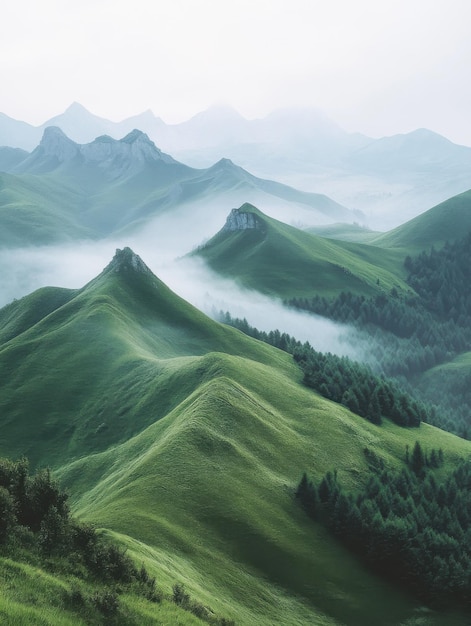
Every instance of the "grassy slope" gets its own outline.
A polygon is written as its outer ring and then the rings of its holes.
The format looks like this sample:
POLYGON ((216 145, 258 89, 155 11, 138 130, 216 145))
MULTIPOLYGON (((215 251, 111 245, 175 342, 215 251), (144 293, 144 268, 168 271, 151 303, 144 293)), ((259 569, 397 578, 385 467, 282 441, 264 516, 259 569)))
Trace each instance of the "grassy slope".
MULTIPOLYGON (((300 373, 287 355, 214 322, 177 297, 150 273, 133 271, 129 265, 109 266, 105 272, 55 309, 17 329, 16 335, 0 347, 0 373, 5 384, 2 390, 0 453, 14 456, 25 451, 39 464, 52 463, 69 489, 78 515, 112 531, 136 557, 154 571, 167 591, 176 580, 184 581, 192 594, 222 615, 235 617, 238 624, 379 624, 420 623, 417 603, 372 577, 321 528, 311 523, 293 501, 293 488, 305 468, 318 477, 337 466, 341 477, 353 487, 363 480, 365 470, 364 447, 369 445, 391 465, 399 464, 406 446, 418 438, 425 447, 443 447, 448 465, 471 452, 470 443, 425 425, 418 430, 404 430, 390 424, 378 428, 299 385, 300 373)), ((450 616, 431 616, 429 624, 452 624, 450 616)))
MULTIPOLYGON (((6 557, 0 557, 0 623, 17 626, 89 626, 110 623, 97 609, 89 605, 86 609, 81 605, 74 607, 65 597, 73 590, 79 590, 85 596, 90 596, 97 590, 78 578, 47 572, 36 566, 23 562, 18 562, 6 557)), ((120 606, 120 623, 124 626, 153 626, 166 625, 195 626, 203 623, 192 615, 165 599, 159 604, 151 603, 136 596, 124 594, 119 596, 120 606)))
MULTIPOLYGON (((52 290, 40 291, 7 307, 0 314, 0 337, 10 338, 16 331, 21 333, 0 345, 0 373, 3 383, 0 399, 0 413, 4 416, 0 440, 10 455, 26 454, 35 465, 47 452, 48 462, 56 464, 90 451, 96 451, 128 438, 170 410, 175 403, 192 391, 182 374, 181 366, 189 356, 214 351, 226 351, 268 361, 274 357, 268 346, 256 345, 242 334, 214 323, 196 309, 182 300, 150 273, 121 272, 109 269, 80 291, 52 290), (43 310, 45 316, 38 321, 41 301, 46 300, 54 309, 53 300, 66 302, 50 313, 47 305, 43 310)), ((277 360, 282 368, 292 367, 283 354, 277 360)))
POLYGON ((309 227, 305 229, 306 232, 326 238, 351 242, 368 244, 380 234, 380 233, 368 229, 357 224, 339 223, 335 224, 309 227))
POLYGON ((467 352, 461 354, 449 362, 436 366, 428 370, 419 378, 418 383, 419 387, 423 389, 431 388, 433 394, 437 395, 437 390, 444 389, 451 394, 457 394, 458 397, 462 397, 465 389, 469 392, 471 380, 471 352, 467 352))
POLYGON ((374 239, 372 243, 383 248, 403 249, 405 254, 414 254, 423 250, 427 250, 432 246, 441 247, 447 240, 451 241, 461 238, 471 230, 471 190, 449 199, 402 225, 374 239))
MULTIPOLYGON (((464 371, 471 370, 471 352, 461 354, 452 361, 440 367, 449 371, 464 371)), ((433 369, 439 369, 438 367, 433 369)))
POLYGON ((176 162, 150 161, 143 163, 138 160, 127 163, 118 158, 89 163, 78 157, 51 168, 49 157, 41 169, 41 161, 24 173, 0 174, 0 246, 44 244, 67 239, 104 237, 122 230, 138 228, 147 220, 170 208, 192 201, 204 202, 209 195, 215 197, 237 191, 239 195, 244 190, 251 195, 255 192, 314 208, 340 219, 348 217, 348 210, 326 196, 299 191, 272 181, 261 180, 232 164, 227 167, 219 165, 203 170, 197 170, 176 162))
POLYGON ((405 276, 402 264, 403 256, 392 251, 380 251, 372 246, 331 240, 316 236, 287 225, 266 216, 251 205, 245 204, 240 211, 255 213, 263 224, 263 230, 221 231, 196 253, 205 259, 214 270, 237 279, 245 286, 267 293, 283 297, 308 296, 318 292, 331 297, 345 290, 370 295, 381 290, 389 291, 392 287, 409 290, 403 280, 405 276))
POLYGON ((59 240, 92 237, 94 233, 81 223, 80 215, 83 210, 85 200, 82 193, 76 188, 72 187, 64 180, 53 180, 46 176, 41 177, 25 175, 21 176, 1 173, 0 178, 0 245, 7 247, 32 244, 39 245, 59 240))
POLYGON ((138 171, 107 172, 105 168, 73 162, 59 167, 52 172, 39 174, 0 174, 0 245, 5 246, 46 244, 66 239, 92 238, 106 235, 125 224, 155 213, 172 184, 196 175, 197 171, 180 164, 150 163, 138 171))
POLYGON ((369 575, 319 527, 312 524, 293 503, 293 487, 299 479, 301 468, 308 468, 318 478, 328 469, 338 468, 341 479, 353 487, 362 481, 366 467, 363 451, 365 446, 373 447, 391 466, 399 464, 407 444, 411 447, 418 438, 425 448, 443 446, 449 464, 459 455, 470 455, 471 444, 425 425, 418 430, 404 430, 389 424, 379 428, 304 389, 290 376, 264 364, 254 364, 241 357, 211 354, 197 359, 185 371, 189 380, 205 368, 210 378, 161 420, 121 446, 62 468, 62 478, 74 489, 78 514, 143 543, 129 545, 141 559, 150 550, 162 569, 157 575, 167 583, 177 574, 197 596, 243 624, 302 623, 397 624, 414 614, 414 602, 369 575))

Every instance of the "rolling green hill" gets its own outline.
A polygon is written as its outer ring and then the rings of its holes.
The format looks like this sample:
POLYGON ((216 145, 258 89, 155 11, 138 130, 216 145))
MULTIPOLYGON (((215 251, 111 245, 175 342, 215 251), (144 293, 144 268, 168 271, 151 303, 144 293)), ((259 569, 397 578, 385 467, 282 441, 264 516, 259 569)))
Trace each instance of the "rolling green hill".
MULTIPOLYGON (((0 455, 29 455, 36 466, 51 464, 70 492, 75 514, 104 528, 155 575, 166 591, 178 580, 185 583, 192 596, 240 625, 300 624, 423 624, 442 625, 466 623, 463 616, 429 612, 414 598, 373 576, 320 526, 312 523, 293 499, 293 491, 305 468, 318 478, 336 467, 343 483, 353 488, 364 482, 368 466, 363 449, 370 448, 390 467, 401 467, 406 447, 419 440, 424 449, 443 448, 446 469, 471 453, 470 443, 424 424, 418 429, 404 429, 387 422, 379 428, 300 385, 301 373, 288 355, 213 321, 170 291, 129 248, 118 252, 105 271, 79 291, 46 289, 0 310, 0 427, 0 455)), ((6 615, 14 609, 5 602, 6 615)))
POLYGON ((243 285, 269 294, 283 297, 308 296, 317 293, 328 296, 333 296, 345 291, 368 295, 391 290, 393 288, 410 292, 410 288, 404 283, 405 271, 402 265, 402 255, 392 251, 379 251, 376 247, 347 242, 334 241, 310 234, 268 217, 250 204, 245 205, 232 211, 224 228, 207 243, 196 251, 214 270, 237 279, 243 285))
POLYGON ((453 197, 441 203, 402 225, 373 239, 370 243, 387 249, 399 249, 404 250, 404 255, 411 254, 430 249, 432 246, 439 248, 447 241, 453 241, 466 235, 471 229, 471 190, 453 197))

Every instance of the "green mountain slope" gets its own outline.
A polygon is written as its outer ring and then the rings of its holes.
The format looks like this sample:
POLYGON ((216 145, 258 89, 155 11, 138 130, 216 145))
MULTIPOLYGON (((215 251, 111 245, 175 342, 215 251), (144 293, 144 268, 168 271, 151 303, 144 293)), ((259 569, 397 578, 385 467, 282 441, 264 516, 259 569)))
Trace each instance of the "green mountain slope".
POLYGON ((406 253, 415 253, 423 250, 427 250, 433 246, 440 247, 447 241, 451 241, 461 238, 471 230, 471 190, 453 197, 441 203, 402 225, 373 239, 370 243, 385 248, 403 249, 406 253))
POLYGON ((28 175, 19 176, 12 174, 0 173, 0 246, 5 247, 13 247, 32 243, 39 245, 48 243, 52 241, 85 238, 91 238, 95 235, 81 219, 85 202, 83 194, 77 189, 70 186, 66 180, 51 180, 47 177, 39 177, 28 175))
POLYGON ((355 293, 369 295, 394 288, 411 291, 404 282, 405 272, 402 266, 402 256, 393 252, 380 251, 372 246, 330 240, 304 232, 268 217, 251 205, 245 204, 238 209, 232 211, 224 228, 195 253, 208 262, 212 269, 235 278, 243 285, 263 292, 284 297, 312 295, 319 292, 327 296, 332 296, 344 291, 351 291, 355 293))
MULTIPOLYGON (((306 467, 317 478, 336 467, 344 484, 354 487, 365 480, 368 464, 363 450, 369 446, 390 466, 402 465, 406 446, 419 440, 425 449, 442 447, 447 468, 471 453, 470 443, 426 425, 416 429, 402 429, 388 422, 379 428, 300 385, 301 373, 288 355, 209 319, 170 291, 128 248, 120 252, 100 275, 79 291, 41 292, 11 305, 15 309, 1 311, 0 378, 0 454, 31 456, 36 465, 51 464, 69 490, 76 514, 108 530, 157 576, 158 583, 168 590, 175 581, 184 581, 192 596, 240 624, 420 624, 423 615, 420 603, 370 574, 319 525, 314 525, 294 501, 293 490, 306 467), (37 315, 28 310, 43 302, 37 315)), ((428 624, 453 624, 451 615, 428 613, 428 624)), ((458 615, 455 623, 467 623, 458 615)))
POLYGON ((331 239, 354 242, 355 243, 363 243, 367 244, 376 238, 380 233, 371 230, 358 224, 338 223, 322 226, 315 226, 307 228, 306 232, 326 238, 331 239))
MULTIPOLYGON (((53 290, 40 291, 5 308, 0 314, 0 335, 5 341, 0 347, 0 374, 4 382, 0 399, 0 411, 9 418, 3 425, 3 437, 9 442, 10 454, 25 454, 34 462, 44 458, 44 449, 48 450, 48 462, 57 462, 122 441, 165 413, 178 399, 188 394, 188 387, 180 370, 169 359, 180 357, 182 366, 189 357, 212 351, 225 351, 267 361, 274 357, 264 345, 256 346, 241 334, 216 324, 170 291, 128 248, 119 253, 101 275, 79 291, 53 290), (169 376, 174 386, 164 389, 169 376), (161 380, 164 391, 158 388, 161 380), (156 408, 148 412, 157 403, 156 408)), ((281 367, 289 367, 287 360, 277 356, 281 367)))

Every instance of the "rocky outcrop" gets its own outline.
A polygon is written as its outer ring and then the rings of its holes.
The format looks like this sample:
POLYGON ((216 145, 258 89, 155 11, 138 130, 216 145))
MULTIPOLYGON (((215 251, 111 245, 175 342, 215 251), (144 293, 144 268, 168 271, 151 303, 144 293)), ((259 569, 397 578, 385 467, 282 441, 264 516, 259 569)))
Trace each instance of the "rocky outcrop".
POLYGON ((126 247, 122 249, 117 249, 113 258, 106 269, 106 270, 118 272, 125 271, 132 271, 144 273, 151 273, 151 271, 138 255, 129 247, 126 247))
POLYGON ((245 210, 244 207, 237 209, 232 209, 221 232, 239 231, 252 229, 263 230, 264 228, 264 224, 261 218, 253 212, 245 210))
POLYGON ((131 162, 161 161, 165 163, 171 164, 176 162, 173 158, 159 150, 146 134, 136 129, 120 140, 116 140, 106 135, 101 136, 90 143, 80 146, 80 152, 87 161, 102 162, 110 159, 131 162))
POLYGON ((119 141, 106 135, 102 135, 90 143, 81 145, 74 142, 66 136, 60 128, 52 126, 46 128, 39 146, 14 170, 20 172, 43 172, 53 170, 59 165, 77 161, 85 165, 90 164, 106 171, 111 178, 117 178, 126 172, 130 173, 141 168, 144 163, 180 164, 170 156, 159 150, 146 134, 138 130, 134 130, 119 141))
POLYGON ((44 157, 54 157, 61 163, 72 159, 78 155, 80 150, 80 146, 67 137, 59 127, 52 126, 45 129, 40 143, 36 150, 44 157))

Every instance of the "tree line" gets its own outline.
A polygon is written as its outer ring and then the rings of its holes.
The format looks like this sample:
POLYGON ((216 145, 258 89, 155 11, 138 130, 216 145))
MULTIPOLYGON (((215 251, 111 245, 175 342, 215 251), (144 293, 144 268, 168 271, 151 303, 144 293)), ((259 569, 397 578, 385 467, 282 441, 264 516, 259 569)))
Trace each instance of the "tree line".
POLYGON ((435 366, 448 362, 458 355, 471 350, 471 232, 463 238, 452 243, 446 243, 442 249, 423 252, 415 257, 407 256, 404 263, 408 276, 407 281, 417 295, 399 294, 396 289, 373 297, 360 296, 350 293, 342 293, 332 300, 315 294, 312 298, 295 298, 285 301, 288 306, 321 315, 339 322, 350 324, 356 328, 360 339, 367 339, 369 347, 368 359, 375 371, 399 380, 404 388, 419 401, 424 401, 435 406, 429 412, 429 421, 433 424, 466 438, 471 437, 471 413, 466 391, 469 387, 469 375, 462 373, 463 383, 452 389, 443 379, 430 391, 423 385, 415 385, 421 374, 435 366))
POLYGON ((427 454, 417 441, 412 451, 406 451, 405 465, 400 469, 387 468, 382 460, 370 449, 365 448, 365 455, 369 465, 369 478, 363 488, 351 494, 341 483, 336 472, 329 472, 317 483, 310 480, 304 472, 296 491, 297 498, 310 517, 322 523, 350 549, 379 574, 413 591, 421 598, 435 605, 462 605, 471 609, 471 465, 469 461, 461 461, 455 470, 442 477, 435 470, 443 464, 443 451, 434 449, 427 454))
POLYGON ((381 424, 382 419, 386 418, 401 426, 419 427, 421 421, 427 421, 428 414, 426 405, 414 399, 408 394, 402 391, 398 384, 384 377, 374 374, 370 367, 363 365, 348 358, 316 351, 308 342, 302 343, 289 335, 276 330, 268 332, 261 331, 249 325, 246 319, 232 318, 230 314, 220 312, 219 319, 225 323, 237 328, 246 334, 290 353, 301 368, 304 374, 303 383, 328 399, 344 405, 352 411, 375 424, 381 424))

